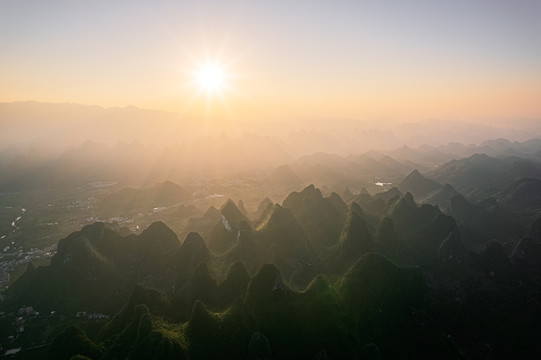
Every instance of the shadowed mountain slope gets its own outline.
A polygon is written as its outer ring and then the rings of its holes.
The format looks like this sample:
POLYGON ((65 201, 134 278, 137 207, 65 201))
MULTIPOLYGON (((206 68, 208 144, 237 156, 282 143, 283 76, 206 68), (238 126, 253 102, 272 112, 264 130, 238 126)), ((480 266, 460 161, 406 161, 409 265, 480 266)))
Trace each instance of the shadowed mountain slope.
POLYGON ((438 207, 429 204, 417 205, 409 192, 390 206, 388 210, 389 218, 393 221, 395 230, 399 240, 405 243, 409 248, 421 262, 430 262, 437 257, 439 247, 444 239, 452 232, 457 231, 457 226, 455 220, 451 217, 443 214, 438 207))
POLYGON ((485 198, 507 188, 520 179, 526 178, 541 179, 541 163, 531 160, 516 157, 494 158, 484 154, 475 154, 467 158, 458 160, 453 160, 436 168, 428 173, 431 178, 442 183, 448 183, 454 187, 460 193, 478 200, 485 198))
POLYGON ((337 194, 333 193, 328 197, 323 197, 321 191, 311 184, 300 192, 292 192, 283 202, 283 207, 290 210, 298 221, 314 248, 318 251, 321 247, 331 245, 337 242, 345 222, 347 210, 346 204, 343 201, 337 194))
POLYGON ((403 193, 409 192, 417 199, 422 200, 433 193, 441 189, 442 185, 435 181, 428 179, 421 175, 418 170, 414 170, 398 185, 398 189, 403 193))
POLYGON ((451 185, 445 184, 444 186, 429 195, 425 198, 422 202, 438 206, 442 211, 447 212, 450 206, 451 199, 456 196, 460 195, 451 185))

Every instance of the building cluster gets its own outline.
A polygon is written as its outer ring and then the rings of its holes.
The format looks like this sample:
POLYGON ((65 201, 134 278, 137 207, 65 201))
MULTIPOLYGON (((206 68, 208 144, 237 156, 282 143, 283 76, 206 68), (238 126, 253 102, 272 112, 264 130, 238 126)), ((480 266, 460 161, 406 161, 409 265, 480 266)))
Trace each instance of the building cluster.
POLYGON ((10 282, 12 273, 15 268, 41 258, 50 258, 55 254, 57 245, 55 244, 42 249, 33 248, 27 251, 24 251, 21 246, 17 246, 13 244, 6 247, 0 251, 0 288, 3 288, 10 282))

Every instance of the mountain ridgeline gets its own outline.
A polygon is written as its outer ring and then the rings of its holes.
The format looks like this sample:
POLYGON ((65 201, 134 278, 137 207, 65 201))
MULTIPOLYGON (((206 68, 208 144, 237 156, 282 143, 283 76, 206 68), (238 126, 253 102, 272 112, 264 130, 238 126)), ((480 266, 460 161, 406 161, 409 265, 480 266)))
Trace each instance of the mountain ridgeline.
MULTIPOLYGON (((280 205, 266 198, 254 213, 247 212, 242 202, 226 201, 220 209, 210 208, 197 223, 209 235, 205 240, 198 232, 190 232, 182 239, 163 222, 154 222, 138 235, 124 231, 115 223, 96 222, 59 240, 57 251, 48 266, 32 266, 3 293, 2 314, 17 313, 24 304, 50 317, 57 330, 33 336, 47 345, 20 353, 28 358, 71 359, 144 359, 352 359, 434 358, 481 359, 540 356, 541 349, 535 339, 541 332, 539 297, 541 290, 541 240, 539 180, 500 179, 501 186, 508 186, 482 202, 458 192, 464 188, 456 175, 443 185, 414 170, 396 187, 372 196, 364 191, 345 200, 334 191, 326 195, 314 185, 290 193, 280 205), (506 242, 510 232, 520 235, 512 245, 506 242), (527 201, 526 210, 518 204, 527 201), (82 314, 100 314, 85 318, 82 314)), ((128 190, 118 193, 114 201, 120 208, 130 207, 129 201, 150 203, 149 198, 159 198, 166 204, 185 200, 189 195, 173 184, 166 184, 131 197, 128 190)), ((276 180, 291 184, 298 181, 287 167, 275 172, 276 180)))

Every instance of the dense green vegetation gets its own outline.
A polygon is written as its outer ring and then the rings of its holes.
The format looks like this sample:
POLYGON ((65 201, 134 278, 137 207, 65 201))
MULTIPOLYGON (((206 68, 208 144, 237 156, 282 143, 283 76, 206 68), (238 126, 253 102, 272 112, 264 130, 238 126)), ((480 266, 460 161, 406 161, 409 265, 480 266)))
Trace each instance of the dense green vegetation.
MULTIPOLYGON (((384 359, 405 358, 487 359, 541 357, 539 338, 541 334, 541 198, 537 167, 527 162, 473 156, 465 160, 452 162, 434 172, 434 179, 444 179, 449 171, 457 172, 444 186, 414 170, 396 187, 389 186, 378 193, 324 190, 313 185, 288 193, 280 205, 267 197, 256 206, 224 199, 215 207, 216 200, 192 201, 191 193, 170 182, 140 189, 112 190, 81 214, 101 208, 139 220, 124 223, 89 221, 84 227, 76 226, 59 240, 51 261, 27 262, 21 276, 2 292, 0 307, 0 334, 2 351, 19 350, 12 357, 31 359, 384 359), (486 178, 515 169, 514 174, 487 183, 488 188, 467 179, 478 165, 486 178)), ((291 167, 283 167, 274 172, 271 180, 286 187, 299 182, 291 167)), ((6 217, 19 217, 19 208, 2 208, 6 217)), ((19 221, 30 221, 37 211, 29 208, 19 221)), ((348 165, 330 156, 321 156, 327 162, 338 161, 337 170, 348 165)), ((302 167, 306 173, 316 158, 306 158, 302 167)), ((13 225, 5 220, 0 225, 12 232, 13 225)), ((17 195, 5 193, 3 198, 15 201, 17 195)), ((389 159, 381 159, 378 163, 392 164, 389 159)), ((43 212, 46 222, 53 213, 43 212)))

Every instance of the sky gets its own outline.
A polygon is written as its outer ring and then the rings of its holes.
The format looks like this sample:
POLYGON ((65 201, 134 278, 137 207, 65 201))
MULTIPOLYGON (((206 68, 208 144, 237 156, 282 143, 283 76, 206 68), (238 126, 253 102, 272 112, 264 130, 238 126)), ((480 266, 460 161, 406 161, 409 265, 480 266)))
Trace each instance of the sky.
POLYGON ((541 0, 495 0, 323 1, 249 0, 245 1, 101 0, 0 0, 0 102, 32 100, 46 102, 75 103, 113 107, 133 106, 174 112, 186 116, 249 119, 287 119, 319 117, 351 118, 369 122, 444 120, 511 122, 520 119, 541 120, 541 0), (226 86, 213 93, 202 91, 196 80, 198 67, 207 62, 215 63, 224 69, 226 86))

